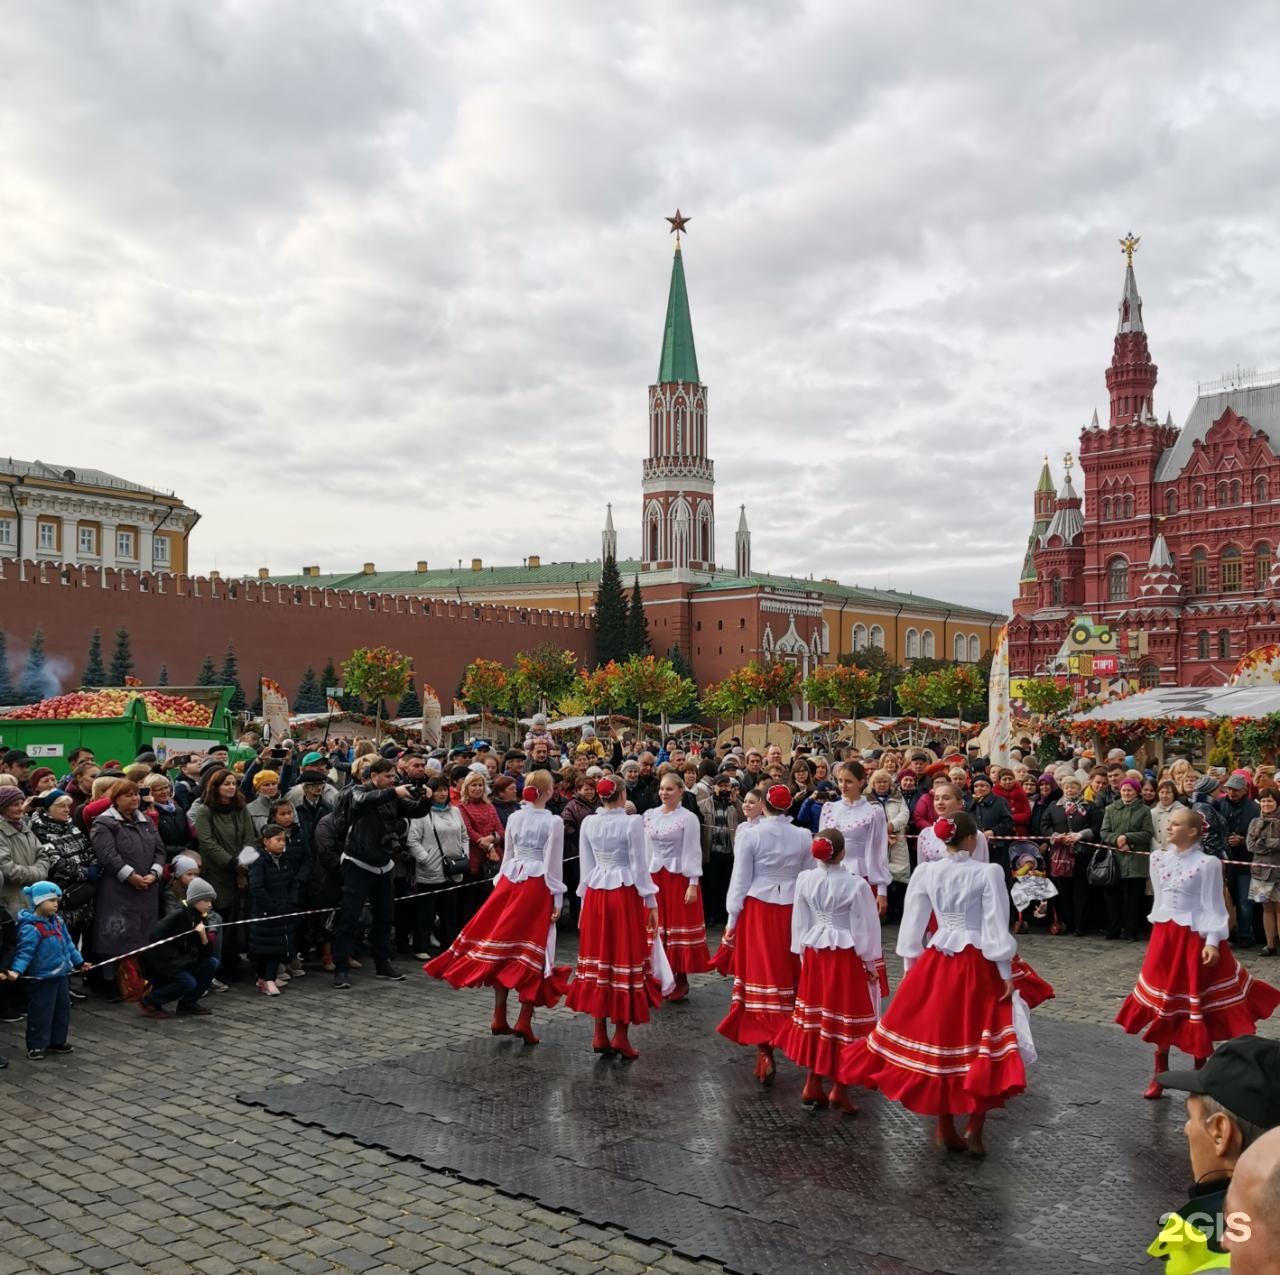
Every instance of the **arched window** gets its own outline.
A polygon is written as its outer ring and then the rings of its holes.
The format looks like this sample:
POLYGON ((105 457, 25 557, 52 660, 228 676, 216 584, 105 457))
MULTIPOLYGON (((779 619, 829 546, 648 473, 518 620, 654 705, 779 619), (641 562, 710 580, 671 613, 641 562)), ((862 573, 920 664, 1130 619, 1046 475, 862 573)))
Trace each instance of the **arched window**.
POLYGON ((1200 484, 1196 484, 1192 489, 1192 508, 1198 510, 1205 508, 1205 491, 1204 486, 1200 484))
POLYGON ((1223 549, 1220 561, 1220 591, 1225 592, 1240 591, 1243 586, 1243 566, 1240 548, 1233 546, 1228 546, 1223 549))
POLYGON ((1239 479, 1230 481, 1230 503, 1233 505, 1238 505, 1242 503, 1242 484, 1239 479))
POLYGON ((1269 499, 1269 486, 1267 476, 1260 476, 1255 479, 1253 487, 1253 498, 1256 503, 1266 503, 1269 499))
POLYGON ((1229 489, 1226 480, 1219 482, 1217 486, 1217 505, 1222 506, 1227 505, 1229 500, 1229 489))
POLYGON ((1127 495, 1123 500, 1124 510, 1123 517, 1126 519, 1133 519, 1135 506, 1133 495, 1127 495))
POLYGON ((969 652, 969 660, 976 663, 981 659, 981 646, 979 636, 975 634, 970 636, 968 640, 969 652))
POLYGON ((1230 631, 1227 629, 1222 629, 1218 631, 1217 640, 1217 654, 1219 659, 1229 659, 1231 654, 1230 645, 1230 631))
POLYGON ((1210 635, 1208 631, 1202 631, 1198 633, 1197 642, 1197 655, 1199 659, 1206 660, 1209 658, 1210 648, 1210 635))
POLYGON ((1051 578, 1051 599, 1052 605, 1058 606, 1062 605, 1063 599, 1063 589, 1062 580, 1060 574, 1054 573, 1051 578))
POLYGON ((918 631, 914 628, 909 628, 906 633, 905 638, 905 650, 907 659, 915 659, 920 657, 920 639, 918 631))
POLYGON ((870 630, 870 643, 873 648, 884 650, 884 631, 881 625, 873 625, 870 630))
POLYGON ((953 640, 953 658, 957 663, 966 661, 967 645, 963 634, 956 634, 953 640))
POLYGON ((1113 517, 1113 503, 1110 497, 1105 497, 1101 503, 1101 516, 1103 521, 1110 521, 1113 517))
POLYGON ((1254 548, 1254 586, 1258 589, 1266 588, 1269 580, 1272 559, 1271 546, 1266 542, 1258 542, 1254 548))
POLYGON ((868 634, 866 626, 860 623, 856 623, 852 631, 852 644, 854 652, 866 650, 868 639, 868 634))
POLYGON ((1208 590, 1208 578, 1207 555, 1205 548, 1199 547, 1192 551, 1192 567, 1191 590, 1193 594, 1205 594, 1208 590))
POLYGON ((1144 689, 1154 688, 1159 685, 1159 666, 1153 662, 1146 662, 1141 665, 1139 670, 1140 686, 1144 689))
POLYGON ((1165 506, 1167 515, 1175 515, 1178 511, 1178 495, 1176 489, 1170 489, 1166 494, 1165 506))
POLYGON ((649 561, 654 562, 659 560, 661 546, 660 541, 660 529, 661 515, 659 507, 655 504, 650 506, 646 516, 646 541, 648 552, 647 556, 649 561))
POLYGON ((1122 601, 1127 599, 1129 595, 1129 573, 1127 561, 1122 557, 1117 557, 1112 559, 1108 566, 1108 600, 1113 601, 1122 601))
POLYGON ((935 636, 932 630, 925 630, 922 635, 922 653, 924 657, 931 659, 935 657, 935 636))

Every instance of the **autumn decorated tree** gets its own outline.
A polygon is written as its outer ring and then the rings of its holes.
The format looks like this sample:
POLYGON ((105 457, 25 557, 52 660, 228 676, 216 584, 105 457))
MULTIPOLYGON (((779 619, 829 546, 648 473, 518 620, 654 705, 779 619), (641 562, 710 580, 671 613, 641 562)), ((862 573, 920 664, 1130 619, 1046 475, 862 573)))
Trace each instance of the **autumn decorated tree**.
POLYGON ((481 730, 485 730, 486 715, 506 704, 509 693, 509 674, 500 662, 481 658, 473 661, 467 666, 462 679, 460 697, 469 708, 478 709, 481 717, 481 730))
POLYGON ((898 685, 896 692, 898 706, 902 714, 909 717, 919 718, 930 711, 929 694, 929 674, 913 671, 904 675, 898 685))
POLYGON ((540 644, 531 650, 518 652, 513 666, 509 671, 509 707, 516 713, 527 707, 531 711, 544 711, 547 701, 556 700, 574 685, 578 659, 572 652, 548 642, 540 644))
POLYGON ((1043 718, 1054 717, 1066 711, 1073 701, 1073 693, 1068 685, 1059 686, 1055 680, 1045 678, 1023 679, 1020 689, 1020 698, 1027 711, 1043 718))
POLYGON ((585 710, 594 717, 619 703, 618 679, 620 666, 612 660, 592 670, 583 669, 579 671, 570 692, 580 701, 585 710))
POLYGON ((385 646, 355 649, 343 665, 344 687, 375 706, 375 741, 380 741, 381 722, 386 700, 398 701, 406 690, 412 671, 411 657, 385 646))
POLYGON ((872 708, 879 692, 881 677, 879 673, 853 665, 819 665, 802 684, 802 689, 810 708, 829 710, 833 722, 836 717, 856 718, 872 708))
POLYGON ((626 662, 618 665, 617 680, 618 693, 622 701, 635 707, 637 718, 637 734, 642 735, 646 708, 659 714, 666 710, 661 706, 670 702, 674 695, 672 679, 677 677, 668 660, 649 655, 631 655, 626 662))

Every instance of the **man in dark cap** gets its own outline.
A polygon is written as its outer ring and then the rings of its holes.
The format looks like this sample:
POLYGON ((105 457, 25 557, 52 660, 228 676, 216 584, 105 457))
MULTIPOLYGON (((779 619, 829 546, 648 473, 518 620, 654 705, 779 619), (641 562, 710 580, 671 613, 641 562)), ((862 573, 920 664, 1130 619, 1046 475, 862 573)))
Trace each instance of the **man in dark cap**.
POLYGON ((1187 1273, 1224 1268, 1225 1197, 1237 1163, 1244 1151, 1280 1122, 1280 1042, 1245 1035, 1223 1043, 1199 1070, 1161 1072, 1155 1078, 1160 1087, 1187 1092, 1185 1129, 1193 1179, 1188 1201, 1167 1216, 1163 1229, 1147 1251, 1149 1255, 1167 1258, 1168 1269, 1187 1273))

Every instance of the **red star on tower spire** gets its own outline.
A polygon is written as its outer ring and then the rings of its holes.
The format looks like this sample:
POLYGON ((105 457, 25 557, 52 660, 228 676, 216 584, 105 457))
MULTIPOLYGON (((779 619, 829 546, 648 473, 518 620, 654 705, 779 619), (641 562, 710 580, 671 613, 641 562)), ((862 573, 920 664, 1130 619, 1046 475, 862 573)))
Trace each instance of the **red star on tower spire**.
POLYGON ((681 233, 687 232, 686 228, 691 219, 690 217, 683 216, 678 207, 674 216, 665 218, 670 224, 671 228, 671 232, 676 234, 678 246, 681 233))

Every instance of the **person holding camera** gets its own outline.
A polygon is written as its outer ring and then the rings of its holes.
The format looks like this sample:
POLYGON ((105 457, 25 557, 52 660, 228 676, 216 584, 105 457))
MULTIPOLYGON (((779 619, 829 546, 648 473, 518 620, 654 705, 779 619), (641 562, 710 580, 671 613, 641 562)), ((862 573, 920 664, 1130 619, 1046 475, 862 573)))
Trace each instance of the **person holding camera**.
POLYGON ((394 948, 394 875, 398 858, 407 848, 408 821, 430 814, 431 794, 414 785, 396 784, 396 763, 381 757, 368 766, 367 781, 354 788, 334 813, 341 835, 342 890, 334 949, 334 989, 350 988, 349 963, 355 947, 362 910, 367 900, 372 910, 371 942, 377 977, 400 982, 405 976, 390 963, 394 948))

